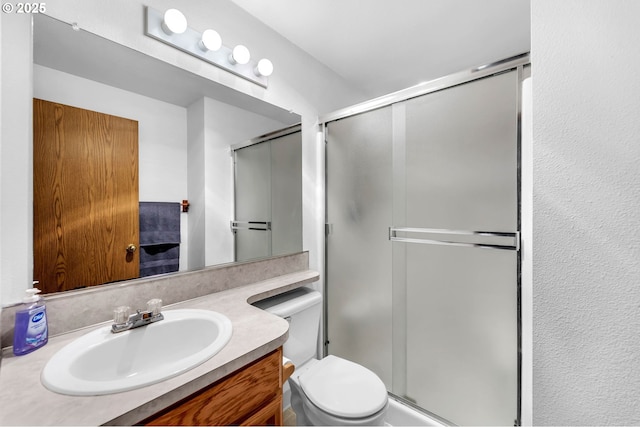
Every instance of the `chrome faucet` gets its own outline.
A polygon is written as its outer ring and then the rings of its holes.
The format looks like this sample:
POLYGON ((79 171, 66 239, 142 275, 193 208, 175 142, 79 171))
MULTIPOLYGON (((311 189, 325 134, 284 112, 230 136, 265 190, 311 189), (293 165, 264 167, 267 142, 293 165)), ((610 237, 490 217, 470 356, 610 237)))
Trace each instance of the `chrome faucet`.
POLYGON ((113 333, 117 333, 147 325, 164 319, 163 313, 161 313, 162 301, 161 299, 152 299, 147 302, 147 310, 143 311, 139 309, 133 314, 130 314, 130 307, 126 306, 121 306, 114 309, 114 322, 111 331, 113 333))

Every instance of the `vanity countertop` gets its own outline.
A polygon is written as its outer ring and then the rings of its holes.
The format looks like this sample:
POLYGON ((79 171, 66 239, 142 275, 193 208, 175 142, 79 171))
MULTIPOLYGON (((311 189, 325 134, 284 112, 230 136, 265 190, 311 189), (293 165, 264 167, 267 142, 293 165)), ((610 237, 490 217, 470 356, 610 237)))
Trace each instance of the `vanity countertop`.
POLYGON ((250 305, 254 302, 317 281, 319 276, 316 271, 306 270, 211 294, 165 307, 165 310, 184 308, 207 309, 217 311, 227 316, 233 323, 233 337, 222 350, 204 363, 182 374, 159 383, 134 390, 101 396, 68 396, 49 391, 40 383, 40 374, 49 359, 64 346, 87 332, 110 323, 103 323, 50 338, 46 346, 28 355, 15 357, 8 348, 3 355, 0 370, 0 425, 132 425, 150 416, 283 345, 288 335, 288 322, 250 305))

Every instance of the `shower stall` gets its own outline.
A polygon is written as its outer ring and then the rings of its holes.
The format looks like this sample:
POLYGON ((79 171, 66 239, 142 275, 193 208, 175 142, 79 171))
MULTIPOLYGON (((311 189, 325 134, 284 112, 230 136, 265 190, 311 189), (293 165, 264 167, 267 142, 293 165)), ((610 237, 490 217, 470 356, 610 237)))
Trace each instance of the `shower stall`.
POLYGON ((234 218, 231 222, 231 228, 234 234, 234 261, 243 261, 298 252, 302 251, 302 162, 301 125, 295 125, 231 146, 234 168, 234 218))
POLYGON ((520 295, 520 139, 521 83, 529 72, 529 55, 521 56, 443 78, 322 117, 326 146, 326 244, 325 353, 344 357, 370 368, 385 382, 390 395, 445 422, 462 425, 520 425, 521 332, 520 295))

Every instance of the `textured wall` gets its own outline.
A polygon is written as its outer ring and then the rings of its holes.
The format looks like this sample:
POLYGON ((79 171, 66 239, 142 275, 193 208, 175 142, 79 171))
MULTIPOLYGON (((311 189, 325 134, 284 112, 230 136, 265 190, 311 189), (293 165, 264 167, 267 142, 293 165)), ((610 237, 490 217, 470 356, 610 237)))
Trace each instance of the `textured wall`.
POLYGON ((534 148, 534 250, 533 425, 640 425, 640 129, 640 80, 637 75, 640 62, 640 2, 628 0, 574 0, 568 1, 532 0, 533 126, 534 148))

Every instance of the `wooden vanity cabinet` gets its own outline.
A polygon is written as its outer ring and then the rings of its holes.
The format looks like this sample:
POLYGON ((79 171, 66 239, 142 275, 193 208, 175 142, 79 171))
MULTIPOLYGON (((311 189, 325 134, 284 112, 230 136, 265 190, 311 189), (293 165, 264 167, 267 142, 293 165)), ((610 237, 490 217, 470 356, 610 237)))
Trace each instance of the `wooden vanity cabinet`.
POLYGON ((142 424, 147 425, 194 426, 207 425, 211 426, 234 425, 282 425, 282 349, 281 347, 220 380, 148 419, 142 424))

